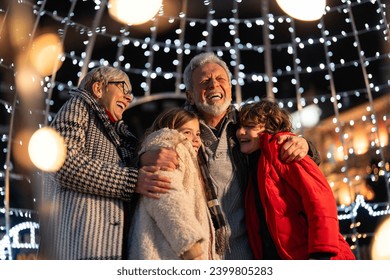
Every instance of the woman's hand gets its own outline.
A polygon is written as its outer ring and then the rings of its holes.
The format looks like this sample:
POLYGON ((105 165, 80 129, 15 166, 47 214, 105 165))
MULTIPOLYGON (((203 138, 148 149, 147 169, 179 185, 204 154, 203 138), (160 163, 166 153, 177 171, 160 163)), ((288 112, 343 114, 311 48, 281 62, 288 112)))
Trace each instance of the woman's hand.
POLYGON ((177 168, 179 164, 177 152, 172 148, 161 148, 157 150, 155 150, 147 151, 140 156, 140 160, 141 166, 157 166, 162 170, 171 171, 177 168))
POLYGON ((160 195, 169 192, 170 188, 171 188, 170 183, 171 183, 169 178, 159 174, 155 172, 161 169, 155 166, 145 166, 140 168, 138 172, 138 179, 136 184, 135 191, 136 192, 147 197, 152 198, 159 199, 160 195))

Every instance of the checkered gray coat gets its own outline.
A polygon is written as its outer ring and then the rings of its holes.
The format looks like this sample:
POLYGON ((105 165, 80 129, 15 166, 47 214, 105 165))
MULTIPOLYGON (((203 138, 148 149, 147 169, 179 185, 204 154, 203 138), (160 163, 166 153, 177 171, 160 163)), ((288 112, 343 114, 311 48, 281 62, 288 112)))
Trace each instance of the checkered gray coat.
POLYGON ((138 172, 133 163, 136 157, 137 139, 128 131, 122 120, 112 125, 107 115, 102 107, 98 105, 88 92, 76 90, 73 95, 60 110, 51 124, 64 137, 67 148, 67 154, 65 162, 59 171, 46 174, 44 178, 44 202, 41 214, 42 245, 43 258, 50 259, 121 259, 124 231, 125 211, 130 211, 125 203, 132 203, 135 196, 134 190, 138 172))

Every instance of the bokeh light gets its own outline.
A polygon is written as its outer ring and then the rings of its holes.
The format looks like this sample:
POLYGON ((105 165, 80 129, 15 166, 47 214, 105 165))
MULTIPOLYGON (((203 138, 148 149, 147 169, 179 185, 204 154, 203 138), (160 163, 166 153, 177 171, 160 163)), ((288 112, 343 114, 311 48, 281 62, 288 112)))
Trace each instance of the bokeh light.
POLYGON ((162 0, 145 0, 141 1, 135 0, 109 0, 109 14, 116 20, 122 23, 129 25, 138 25, 146 22, 153 18, 156 14, 160 8, 162 4, 162 0))
POLYGON ((351 194, 348 186, 346 185, 341 185, 338 194, 339 203, 342 205, 348 206, 349 205, 353 202, 353 198, 351 198, 351 194))
POLYGON ((356 126, 354 130, 353 140, 353 144, 356 154, 358 154, 358 155, 366 153, 369 147, 368 135, 366 131, 367 129, 367 127, 363 126, 356 126))
POLYGON ((318 105, 314 104, 312 104, 303 108, 300 112, 298 111, 295 112, 291 114, 292 122, 295 123, 301 123, 303 127, 313 127, 318 124, 319 120, 320 120, 321 110, 318 105))
POLYGON ((49 127, 45 127, 36 131, 32 136, 29 142, 28 149, 29 155, 31 159, 35 166, 44 171, 52 172, 53 171, 57 171, 63 164, 65 160, 66 154, 66 149, 63 137, 55 130, 49 127))
POLYGON ((287 0, 276 0, 280 7, 289 15, 297 19, 307 21, 312 21, 320 19, 324 13, 326 4, 326 0, 293 0, 295 1, 287 0))
POLYGON ((28 170, 33 170, 34 166, 30 159, 28 152, 28 148, 27 144, 28 144, 34 131, 32 129, 26 128, 28 129, 22 129, 16 133, 17 134, 13 137, 16 139, 12 142, 12 147, 13 155, 15 162, 15 164, 20 165, 21 168, 28 170))
POLYGON ((59 37, 53 33, 47 33, 41 35, 34 39, 30 52, 30 61, 32 65, 37 71, 41 76, 47 76, 58 71, 62 64, 61 57, 63 53, 63 47, 59 37))
POLYGON ((21 64, 18 66, 18 70, 15 76, 15 83, 21 98, 31 100, 35 102, 40 102, 42 98, 41 89, 41 78, 39 74, 31 67, 27 64, 21 64))
POLYGON ((390 260, 390 238, 389 240, 390 234, 390 219, 389 217, 383 221, 376 231, 373 239, 371 256, 372 255, 372 260, 390 260))

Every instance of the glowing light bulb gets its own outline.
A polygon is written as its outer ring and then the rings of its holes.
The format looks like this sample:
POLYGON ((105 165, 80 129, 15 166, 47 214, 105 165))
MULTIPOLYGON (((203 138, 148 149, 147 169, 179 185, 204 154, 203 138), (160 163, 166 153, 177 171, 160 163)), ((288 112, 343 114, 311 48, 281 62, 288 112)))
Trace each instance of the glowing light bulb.
POLYGON ((353 198, 351 196, 348 186, 341 186, 338 192, 338 198, 339 202, 341 205, 345 205, 347 206, 351 204, 353 200, 353 198))
POLYGON ((325 10, 326 4, 326 0, 293 0, 295 1, 287 0, 276 0, 281 9, 289 15, 294 18, 305 21, 313 21, 317 20, 321 18, 325 10))
POLYGON ((36 38, 33 42, 30 54, 30 60, 32 65, 37 71, 41 76, 46 76, 56 72, 62 65, 61 56, 63 53, 63 49, 62 44, 58 35, 52 33, 48 33, 40 36, 36 38))
POLYGON ((148 21, 156 15, 160 8, 162 4, 162 0, 145 0, 141 1, 137 0, 109 0, 109 14, 116 20, 122 23, 129 25, 137 25, 142 24, 148 21))
POLYGON ((322 111, 319 107, 319 106, 315 104, 311 104, 311 105, 306 106, 299 112, 297 111, 292 113, 291 115, 293 123, 297 123, 299 122, 305 127, 314 127, 319 122, 322 111))
POLYGON ((34 68, 30 67, 27 65, 21 65, 23 66, 19 67, 15 77, 15 82, 18 88, 21 98, 33 100, 37 101, 41 100, 39 95, 41 91, 41 87, 40 83, 41 79, 40 75, 36 72, 34 68))
POLYGON ((389 240, 390 232, 390 218, 388 218, 382 222, 379 226, 376 231, 373 239, 372 246, 371 256, 373 260, 390 260, 390 238, 389 240))
POLYGON ((365 126, 356 126, 353 133, 353 144, 355 151, 355 153, 359 155, 363 154, 367 152, 369 147, 369 142, 365 126))
POLYGON ((57 171, 63 164, 65 160, 66 154, 66 149, 63 137, 55 130, 49 127, 45 127, 36 131, 32 136, 29 142, 28 149, 29 155, 33 164, 41 170, 50 172, 57 171))

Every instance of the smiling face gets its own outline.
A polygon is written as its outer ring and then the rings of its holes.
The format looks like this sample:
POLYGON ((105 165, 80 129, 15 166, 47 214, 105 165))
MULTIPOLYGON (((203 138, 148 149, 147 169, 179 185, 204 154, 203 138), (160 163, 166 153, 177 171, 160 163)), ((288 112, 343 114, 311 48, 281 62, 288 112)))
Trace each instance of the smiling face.
POLYGON ((258 124, 254 122, 245 122, 240 125, 236 132, 236 135, 239 141, 240 145, 240 149, 242 153, 246 154, 250 154, 260 149, 260 135, 265 129, 264 125, 258 124))
POLYGON ((225 114, 232 100, 231 86, 229 81, 229 77, 224 68, 215 63, 207 63, 194 69, 192 77, 193 90, 188 92, 187 93, 187 97, 191 104, 195 104, 198 110, 202 115, 207 124, 216 125, 222 118, 225 114))
POLYGON ((197 153, 201 144, 200 135, 200 127, 198 119, 193 119, 187 122, 179 128, 177 130, 185 136, 192 144, 192 145, 197 153))
POLYGON ((93 87, 94 89, 94 93, 97 98, 100 105, 101 105, 108 111, 115 122, 121 120, 123 113, 129 106, 132 101, 131 89, 131 85, 121 81, 113 81, 106 84, 102 82, 96 82, 93 87))
POLYGON ((247 103, 240 108, 239 115, 239 119, 240 127, 236 130, 236 135, 240 143, 241 153, 250 154, 259 149, 260 141, 260 136, 264 131, 270 134, 274 134, 282 131, 291 132, 292 128, 290 117, 287 111, 279 107, 279 105, 273 101, 267 100, 263 100, 259 102, 247 103))

